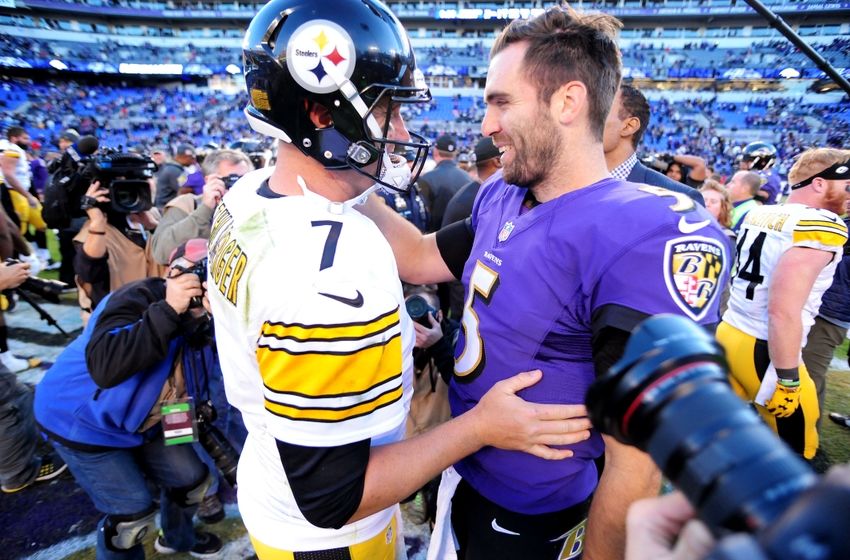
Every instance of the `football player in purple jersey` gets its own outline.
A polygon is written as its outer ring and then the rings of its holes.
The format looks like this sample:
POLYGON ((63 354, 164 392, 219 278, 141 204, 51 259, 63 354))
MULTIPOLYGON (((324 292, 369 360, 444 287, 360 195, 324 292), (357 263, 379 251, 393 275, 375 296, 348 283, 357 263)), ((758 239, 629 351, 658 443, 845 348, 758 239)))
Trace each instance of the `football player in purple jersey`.
MULTIPOLYGON (((472 408, 490 387, 517 371, 539 369, 544 373, 540 381, 521 392, 524 399, 541 403, 582 403, 591 381, 619 358, 633 326, 656 313, 675 313, 711 327, 718 321, 719 294, 728 277, 728 242, 709 212, 681 193, 613 179, 607 169, 602 142, 604 125, 621 77, 621 60, 615 37, 621 23, 608 15, 584 15, 564 7, 552 7, 536 18, 511 22, 493 44, 485 94, 487 110, 481 129, 500 148, 503 169, 481 186, 470 218, 424 237, 373 197, 363 208, 392 244, 402 278, 415 284, 462 278, 466 297, 450 393, 451 412, 457 416, 472 408)), ((550 463, 523 452, 484 448, 453 465, 459 477, 451 503, 451 523, 465 560, 514 558, 559 559, 583 557, 595 560, 623 558, 626 510, 634 500, 658 494, 660 475, 648 455, 594 432, 589 439, 569 446, 574 456, 550 463), (597 469, 604 452, 604 470, 597 469)), ((452 472, 446 472, 442 491, 451 487, 452 472)))

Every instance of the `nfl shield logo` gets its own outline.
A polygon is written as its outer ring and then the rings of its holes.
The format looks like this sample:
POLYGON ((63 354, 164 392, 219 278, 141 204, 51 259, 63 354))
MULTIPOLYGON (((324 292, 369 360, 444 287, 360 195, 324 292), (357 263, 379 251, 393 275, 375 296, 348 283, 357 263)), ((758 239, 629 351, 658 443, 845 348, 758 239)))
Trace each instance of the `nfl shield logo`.
POLYGON ((514 228, 514 224, 509 221, 505 223, 498 236, 498 241, 503 242, 507 240, 514 228))

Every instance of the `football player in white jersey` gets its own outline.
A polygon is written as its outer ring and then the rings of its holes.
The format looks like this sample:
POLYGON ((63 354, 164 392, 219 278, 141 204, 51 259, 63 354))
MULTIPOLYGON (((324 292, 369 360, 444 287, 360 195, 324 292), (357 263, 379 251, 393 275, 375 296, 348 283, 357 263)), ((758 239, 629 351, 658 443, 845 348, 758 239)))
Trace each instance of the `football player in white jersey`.
POLYGON ((404 189, 413 181, 406 160, 390 156, 396 145, 416 153, 415 174, 427 155, 428 142, 406 130, 399 104, 425 102, 431 98, 403 28, 387 7, 376 0, 271 0, 252 20, 243 43, 245 74, 250 101, 245 113, 254 130, 280 140, 276 166, 247 174, 228 192, 214 214, 210 237, 209 289, 228 401, 241 410, 249 434, 238 466, 239 508, 259 558, 318 558, 393 559, 404 555, 396 504, 459 459, 485 446, 523 450, 548 459, 568 458, 572 451, 550 447, 579 442, 590 436, 584 406, 530 405, 514 394, 539 380, 541 372, 525 372, 496 385, 476 408, 415 438, 402 441, 411 393, 413 326, 406 311, 393 252, 373 222, 352 208, 376 188, 404 189))
POLYGON ((29 161, 26 156, 26 151, 30 144, 30 136, 23 127, 13 126, 6 131, 7 138, 0 141, 0 166, 1 171, 0 178, 5 184, 7 188, 16 192, 27 201, 31 207, 36 207, 38 203, 37 199, 29 192, 31 182, 29 161))
POLYGON ((800 155, 788 175, 792 191, 785 204, 757 207, 747 214, 738 236, 736 265, 733 274, 729 306, 717 331, 717 338, 726 350, 731 372, 730 380, 736 392, 745 399, 753 402, 764 419, 794 450, 808 459, 813 458, 818 447, 818 437, 815 425, 818 415, 817 397, 814 385, 802 361, 801 350, 819 308, 822 294, 830 285, 847 236, 847 227, 837 215, 843 212, 850 187, 850 151, 822 148, 809 150, 800 155))

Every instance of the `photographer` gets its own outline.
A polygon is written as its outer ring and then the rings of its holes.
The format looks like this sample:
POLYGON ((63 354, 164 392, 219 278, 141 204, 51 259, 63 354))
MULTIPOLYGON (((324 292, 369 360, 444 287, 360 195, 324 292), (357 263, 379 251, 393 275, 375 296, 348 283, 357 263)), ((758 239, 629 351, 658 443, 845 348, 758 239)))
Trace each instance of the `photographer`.
MULTIPOLYGON (((151 191, 135 193, 141 198, 148 197, 136 206, 145 210, 136 211, 111 203, 110 190, 95 179, 86 191, 83 204, 88 220, 74 239, 77 249, 74 265, 79 289, 79 303, 84 312, 91 312, 107 294, 130 282, 148 277, 162 275, 162 269, 153 259, 148 246, 150 234, 158 224, 159 212, 150 206, 151 191)), ((139 165, 145 161, 140 157, 139 165)))
POLYGON ((205 182, 202 195, 184 194, 173 199, 165 205, 162 216, 151 240, 152 253, 156 261, 161 264, 167 263, 169 255, 174 248, 191 238, 209 238, 213 212, 223 196, 234 182, 254 167, 245 152, 227 149, 213 151, 205 157, 202 166, 205 182))
POLYGON ((161 531, 154 549, 163 554, 186 550, 198 558, 213 555, 222 548, 217 536, 193 529, 192 518, 213 477, 189 443, 200 435, 195 422, 194 403, 203 403, 207 395, 206 382, 200 382, 213 358, 206 307, 195 304, 204 293, 196 265, 206 262, 206 240, 191 240, 176 250, 166 278, 148 278, 128 284, 105 298, 97 307, 83 333, 58 358, 36 389, 35 414, 38 422, 79 483, 105 517, 100 521, 96 547, 98 560, 143 558, 142 540, 155 529, 156 506, 147 484, 149 480, 160 486, 161 531))
MULTIPOLYGON (((4 366, 5 360, 0 366, 0 486, 5 493, 12 493, 22 490, 35 482, 51 480, 60 474, 67 468, 62 460, 50 454, 42 456, 37 455, 39 440, 32 408, 33 392, 32 387, 17 380, 16 371, 4 366)), ((0 290, 12 289, 23 283, 29 276, 29 265, 22 263, 16 264, 0 264, 0 290)))
POLYGON ((406 437, 413 437, 451 418, 448 401, 448 384, 454 369, 454 350, 459 324, 455 321, 445 318, 439 309, 439 299, 435 289, 430 286, 414 286, 406 290, 406 308, 414 323, 415 337, 414 352, 414 391, 407 420, 406 437))

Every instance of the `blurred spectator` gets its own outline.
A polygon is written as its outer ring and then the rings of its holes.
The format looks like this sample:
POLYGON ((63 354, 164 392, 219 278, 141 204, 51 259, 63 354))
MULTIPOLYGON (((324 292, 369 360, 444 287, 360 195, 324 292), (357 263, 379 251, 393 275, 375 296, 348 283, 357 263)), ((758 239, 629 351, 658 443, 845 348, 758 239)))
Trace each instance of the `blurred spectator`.
POLYGON ((173 250, 181 244, 192 238, 208 238, 214 210, 228 190, 237 180, 254 168, 247 155, 240 151, 226 149, 212 152, 206 157, 202 166, 205 181, 202 195, 182 194, 171 200, 166 204, 161 218, 151 240, 152 252, 156 261, 161 264, 166 264, 173 250))
POLYGON ((728 192, 721 184, 710 179, 705 181, 700 191, 705 201, 705 207, 719 223, 723 230, 729 237, 734 239, 735 234, 730 228, 732 221, 732 203, 728 192))
POLYGON ((702 197, 696 190, 669 178, 645 166, 637 159, 636 151, 641 142, 651 116, 649 103, 640 91, 630 85, 621 85, 615 97, 608 115, 603 133, 603 147, 608 168, 614 178, 631 182, 662 187, 675 192, 679 192, 687 195, 700 204, 705 205, 702 197))
POLYGON ((677 153, 672 155, 672 159, 665 174, 669 178, 694 188, 699 188, 708 175, 706 161, 701 157, 688 154, 681 154, 677 153))
POLYGON ((437 138, 432 156, 437 165, 434 169, 420 176, 419 181, 419 186, 425 198, 431 217, 428 231, 435 231, 440 228, 445 210, 449 201, 460 188, 473 180, 468 174, 460 169, 455 159, 459 149, 457 138, 451 135, 445 134, 437 138))
POLYGON ((192 192, 191 188, 184 188, 189 176, 195 171, 195 148, 187 143, 178 145, 172 160, 165 163, 156 174, 156 193, 155 206, 162 209, 165 204, 178 195, 192 192))
POLYGON ((754 197, 757 194, 761 184, 761 179, 756 173, 748 171, 739 171, 734 174, 728 183, 727 188, 733 207, 731 218, 731 224, 730 228, 737 234, 743 223, 746 216, 752 209, 757 208, 759 204, 754 197))

